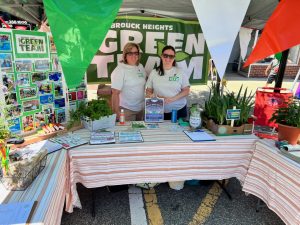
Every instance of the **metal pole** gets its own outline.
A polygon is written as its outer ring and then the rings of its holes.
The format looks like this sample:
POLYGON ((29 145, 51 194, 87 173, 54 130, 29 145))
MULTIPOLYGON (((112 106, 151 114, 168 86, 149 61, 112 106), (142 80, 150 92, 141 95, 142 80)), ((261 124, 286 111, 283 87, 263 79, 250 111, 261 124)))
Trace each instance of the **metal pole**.
POLYGON ((278 70, 277 79, 275 84, 275 88, 280 88, 282 87, 282 83, 283 79, 286 66, 289 53, 289 49, 286 50, 282 52, 282 56, 280 62, 279 68, 278 70))

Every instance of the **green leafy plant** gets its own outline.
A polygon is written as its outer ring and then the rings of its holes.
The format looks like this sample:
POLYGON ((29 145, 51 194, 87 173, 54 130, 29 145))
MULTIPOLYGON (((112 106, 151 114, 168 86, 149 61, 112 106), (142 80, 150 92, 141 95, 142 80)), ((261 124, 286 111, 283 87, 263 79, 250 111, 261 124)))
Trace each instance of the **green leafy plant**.
POLYGON ((216 84, 212 84, 210 91, 209 96, 205 103, 203 116, 204 114, 208 119, 212 119, 216 124, 223 125, 227 125, 230 123, 226 119, 227 109, 232 109, 235 105, 236 108, 241 110, 240 116, 240 120, 236 120, 234 124, 235 126, 239 126, 243 124, 247 123, 250 114, 254 104, 253 99, 254 95, 251 91, 249 94, 247 87, 243 92, 243 87, 242 85, 236 95, 232 92, 228 92, 224 93, 220 92, 216 84))
POLYGON ((298 101, 291 101, 284 107, 279 108, 276 110, 275 111, 270 119, 270 121, 274 121, 281 124, 290 126, 300 128, 300 102, 298 101))
POLYGON ((70 111, 70 119, 67 127, 70 128, 79 123, 80 123, 82 117, 87 117, 92 121, 100 119, 101 117, 113 115, 112 110, 108 103, 106 99, 99 99, 97 100, 92 100, 87 103, 81 102, 78 107, 75 111, 70 111))

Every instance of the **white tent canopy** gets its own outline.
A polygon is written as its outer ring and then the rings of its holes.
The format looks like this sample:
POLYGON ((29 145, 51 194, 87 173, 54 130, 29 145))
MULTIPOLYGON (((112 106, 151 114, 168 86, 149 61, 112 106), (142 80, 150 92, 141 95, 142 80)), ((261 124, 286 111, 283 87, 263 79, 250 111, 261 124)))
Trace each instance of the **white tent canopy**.
MULTIPOLYGON (((169 0, 123 0, 123 3, 119 12, 119 15, 138 15, 167 17, 198 20, 197 19, 191 0, 174 0, 170 2, 169 0)), ((35 24, 40 24, 47 19, 44 13, 43 0, 2 0, 0 4, 0 9, 2 12, 6 12, 35 24)), ((250 4, 243 22, 241 26, 257 29, 262 29, 265 23, 275 8, 278 3, 278 0, 251 0, 250 4)))

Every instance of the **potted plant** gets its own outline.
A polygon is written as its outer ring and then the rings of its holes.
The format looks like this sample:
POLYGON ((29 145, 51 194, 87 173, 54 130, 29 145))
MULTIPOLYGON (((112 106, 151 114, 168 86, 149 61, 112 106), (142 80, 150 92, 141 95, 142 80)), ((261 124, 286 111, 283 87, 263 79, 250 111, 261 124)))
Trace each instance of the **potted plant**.
POLYGON ((278 125, 278 137, 279 141, 286 140, 290 144, 295 145, 300 142, 300 102, 296 100, 295 101, 291 101, 287 103, 285 107, 278 108, 273 114, 270 120, 271 121, 275 121, 278 125))
POLYGON ((85 128, 89 129, 91 131, 113 127, 115 124, 116 118, 116 114, 113 114, 111 108, 108 103, 106 99, 99 99, 97 100, 92 100, 86 103, 81 103, 75 111, 71 111, 70 114, 70 121, 68 125, 68 127, 79 122, 81 120, 85 128))
POLYGON ((243 92, 243 86, 241 86, 237 94, 229 92, 224 93, 218 90, 217 86, 213 83, 210 91, 209 98, 206 100, 203 114, 207 119, 207 128, 213 131, 213 133, 220 135, 236 134, 240 134, 244 133, 245 124, 247 124, 250 113, 254 104, 253 99, 254 94, 248 92, 247 87, 243 92), (233 109, 234 105, 238 109, 240 109, 240 119, 234 121, 234 127, 229 126, 231 121, 226 120, 227 109, 233 109))

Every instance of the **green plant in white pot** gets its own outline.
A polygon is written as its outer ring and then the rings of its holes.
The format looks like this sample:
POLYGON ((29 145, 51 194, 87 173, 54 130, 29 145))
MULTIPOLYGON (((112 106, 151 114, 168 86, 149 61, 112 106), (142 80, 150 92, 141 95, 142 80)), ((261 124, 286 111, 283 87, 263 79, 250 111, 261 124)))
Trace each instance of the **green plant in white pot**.
POLYGON ((92 100, 87 103, 81 103, 77 109, 77 110, 70 112, 70 120, 69 125, 77 121, 82 121, 84 126, 91 131, 94 131, 100 129, 104 129, 113 127, 115 124, 116 118, 116 114, 113 114, 111 108, 108 103, 106 99, 100 99, 96 100, 92 100))
POLYGON ((296 100, 294 101, 288 102, 285 107, 278 108, 273 114, 270 120, 271 121, 275 121, 278 125, 278 138, 281 142, 282 141, 284 140, 289 142, 289 144, 295 145, 300 142, 300 102, 296 100))

